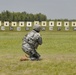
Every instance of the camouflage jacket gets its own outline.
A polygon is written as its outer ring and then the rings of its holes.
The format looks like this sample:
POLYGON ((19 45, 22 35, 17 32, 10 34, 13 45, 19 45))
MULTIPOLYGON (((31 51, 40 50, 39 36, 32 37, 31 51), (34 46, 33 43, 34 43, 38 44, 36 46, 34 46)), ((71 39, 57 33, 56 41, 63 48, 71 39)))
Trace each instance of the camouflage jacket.
POLYGON ((33 47, 33 48, 37 49, 38 46, 42 44, 42 37, 40 35, 40 33, 39 33, 34 30, 32 30, 32 31, 28 33, 28 34, 24 36, 22 45, 26 44, 27 43, 33 47))

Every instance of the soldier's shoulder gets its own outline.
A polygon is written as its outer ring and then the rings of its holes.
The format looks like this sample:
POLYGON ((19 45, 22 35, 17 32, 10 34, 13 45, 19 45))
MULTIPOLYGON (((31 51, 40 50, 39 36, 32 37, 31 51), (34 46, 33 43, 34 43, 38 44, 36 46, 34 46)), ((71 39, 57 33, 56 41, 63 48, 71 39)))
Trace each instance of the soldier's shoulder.
POLYGON ((40 37, 40 33, 37 33, 34 35, 40 37))

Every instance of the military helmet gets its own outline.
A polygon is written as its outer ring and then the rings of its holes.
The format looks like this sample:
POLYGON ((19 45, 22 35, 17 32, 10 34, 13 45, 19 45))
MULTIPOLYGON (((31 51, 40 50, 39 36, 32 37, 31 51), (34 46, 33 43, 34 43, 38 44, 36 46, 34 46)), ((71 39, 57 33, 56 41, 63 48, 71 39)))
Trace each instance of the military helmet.
POLYGON ((38 25, 34 25, 33 28, 35 31, 40 32, 41 28, 41 26, 37 24, 38 25))

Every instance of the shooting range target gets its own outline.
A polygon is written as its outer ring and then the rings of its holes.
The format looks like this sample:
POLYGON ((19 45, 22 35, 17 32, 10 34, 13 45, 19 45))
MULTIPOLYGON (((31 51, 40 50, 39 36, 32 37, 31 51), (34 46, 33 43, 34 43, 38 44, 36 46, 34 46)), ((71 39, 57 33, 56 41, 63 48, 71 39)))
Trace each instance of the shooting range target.
POLYGON ((49 26, 54 26, 54 21, 50 21, 49 24, 49 26))
POLYGON ((0 22, 0 27, 1 25, 1 20, 0 22))
POLYGON ((62 22, 57 22, 57 26, 62 26, 62 22))
POLYGON ((72 22, 72 27, 76 27, 76 22, 72 22))
POLYGON ((41 24, 42 26, 46 26, 46 21, 42 21, 41 24))
POLYGON ((7 21, 8 22, 4 22, 4 26, 9 26, 9 22, 7 21))
POLYGON ((64 22, 64 26, 67 27, 69 27, 69 22, 64 22))
POLYGON ((15 27, 17 26, 17 22, 12 22, 12 26, 15 27))
POLYGON ((32 22, 27 22, 26 25, 27 27, 31 27, 32 26, 32 22))
POLYGON ((39 21, 34 21, 34 25, 38 25, 37 24, 39 25, 39 21))
POLYGON ((24 27, 24 22, 19 22, 19 26, 22 27, 24 27))

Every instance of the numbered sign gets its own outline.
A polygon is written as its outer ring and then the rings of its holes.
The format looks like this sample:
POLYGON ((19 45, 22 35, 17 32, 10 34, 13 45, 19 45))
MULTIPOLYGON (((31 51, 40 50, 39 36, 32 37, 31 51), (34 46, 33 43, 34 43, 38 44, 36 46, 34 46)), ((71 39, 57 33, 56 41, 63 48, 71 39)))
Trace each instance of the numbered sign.
POLYGON ((76 31, 76 27, 74 27, 73 30, 76 31))
POLYGON ((50 30, 52 31, 53 30, 53 26, 50 26, 49 29, 50 30))
POLYGON ((44 27, 42 27, 42 31, 45 31, 47 29, 44 27))
POLYGON ((60 31, 61 29, 61 27, 58 27, 57 30, 60 31))
POLYGON ((9 29, 11 31, 13 31, 14 29, 11 25, 9 29))
POLYGON ((31 29, 28 27, 25 28, 26 32, 27 31, 31 29))
POLYGON ((69 27, 65 27, 65 30, 68 31, 69 29, 69 27))
POLYGON ((5 30, 5 26, 1 26, 1 30, 4 31, 5 30))
POLYGON ((21 31, 21 27, 17 27, 17 31, 21 31))

